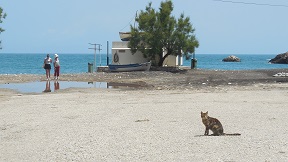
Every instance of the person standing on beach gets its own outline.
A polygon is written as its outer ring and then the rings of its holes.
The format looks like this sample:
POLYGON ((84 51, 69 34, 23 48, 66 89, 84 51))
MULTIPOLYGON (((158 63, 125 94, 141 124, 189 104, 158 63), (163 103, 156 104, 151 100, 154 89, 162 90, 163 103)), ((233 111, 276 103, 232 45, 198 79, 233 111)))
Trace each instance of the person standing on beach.
POLYGON ((54 65, 54 79, 58 79, 59 78, 60 68, 60 63, 58 54, 55 54, 54 65))
POLYGON ((46 58, 44 60, 44 68, 46 72, 46 79, 49 80, 50 78, 50 73, 51 67, 52 59, 51 59, 49 54, 47 54, 46 58))

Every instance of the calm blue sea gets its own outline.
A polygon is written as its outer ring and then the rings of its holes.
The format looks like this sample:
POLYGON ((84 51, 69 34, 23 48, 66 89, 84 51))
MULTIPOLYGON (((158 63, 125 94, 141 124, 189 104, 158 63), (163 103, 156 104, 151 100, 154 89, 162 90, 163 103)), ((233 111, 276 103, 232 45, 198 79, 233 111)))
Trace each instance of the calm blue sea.
MULTIPOLYGON (((235 56, 240 58, 242 62, 232 63, 226 62, 222 62, 222 59, 230 55, 226 54, 196 54, 197 61, 197 68, 201 69, 234 70, 244 70, 265 69, 288 68, 288 64, 269 64, 268 61, 276 56, 275 54, 240 54, 235 56)), ((46 74, 42 67, 44 58, 46 57, 46 54, 15 54, 17 53, 10 54, 0 53, 0 74, 46 74)), ((59 54, 58 53, 61 65, 60 73, 84 73, 88 71, 88 63, 94 63, 94 54, 59 54)), ((96 65, 98 66, 107 64, 107 54, 96 54, 96 65)), ((184 66, 191 66, 191 60, 184 60, 184 66)), ((109 64, 111 61, 111 55, 109 55, 109 64)), ((51 55, 54 60, 54 56, 52 53, 51 55)))

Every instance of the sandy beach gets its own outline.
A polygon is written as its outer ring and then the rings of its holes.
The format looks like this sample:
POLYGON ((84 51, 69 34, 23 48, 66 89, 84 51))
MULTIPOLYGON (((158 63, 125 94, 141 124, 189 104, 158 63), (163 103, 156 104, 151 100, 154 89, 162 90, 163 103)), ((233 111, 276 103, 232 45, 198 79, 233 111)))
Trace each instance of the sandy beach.
MULTIPOLYGON (((272 75, 281 72, 288 72, 283 69, 274 70, 246 71, 212 71, 194 70, 171 72, 160 71, 148 72, 121 73, 75 74, 62 75, 60 80, 89 81, 100 81, 136 84, 137 88, 120 89, 71 88, 51 93, 25 94, 5 89, 0 89, 0 161, 288 161, 288 124, 287 120, 288 94, 287 77, 277 78, 272 75), (225 133, 241 133, 241 136, 203 136, 205 129, 200 117, 200 111, 209 111, 209 115, 218 119, 222 122, 225 133)), ((37 80, 43 80, 45 76, 24 74, 22 75, 0 75, 0 83, 25 82, 37 80)))

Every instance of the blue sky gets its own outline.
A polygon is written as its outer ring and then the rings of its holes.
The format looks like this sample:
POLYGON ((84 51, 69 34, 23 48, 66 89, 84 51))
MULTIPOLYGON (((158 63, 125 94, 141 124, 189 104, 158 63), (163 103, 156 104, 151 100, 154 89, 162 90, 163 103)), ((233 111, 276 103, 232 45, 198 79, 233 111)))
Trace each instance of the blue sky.
MULTIPOLYGON (((6 30, 0 36, 3 48, 0 53, 94 53, 87 48, 92 47, 87 43, 95 43, 102 44, 102 53, 106 53, 106 42, 109 41, 111 47, 111 41, 120 41, 118 31, 130 31, 129 23, 133 18, 137 10, 144 10, 146 6, 151 0, 82 0, 51 0, 47 1, 33 0, 1 0, 0 5, 8 15, 0 26, 6 30)), ((200 47, 196 49, 196 53, 201 54, 278 54, 288 51, 288 23, 287 19, 288 11, 288 7, 276 7, 261 5, 252 5, 232 3, 226 3, 213 0, 197 0, 177 1, 173 1, 174 7, 173 15, 177 17, 182 13, 190 17, 192 23, 196 30, 195 33, 200 43, 200 47)), ((267 4, 278 4, 288 6, 288 0, 235 0, 235 2, 240 2, 267 4)), ((158 9, 160 4, 161 0, 152 0, 152 3, 153 7, 158 9)))

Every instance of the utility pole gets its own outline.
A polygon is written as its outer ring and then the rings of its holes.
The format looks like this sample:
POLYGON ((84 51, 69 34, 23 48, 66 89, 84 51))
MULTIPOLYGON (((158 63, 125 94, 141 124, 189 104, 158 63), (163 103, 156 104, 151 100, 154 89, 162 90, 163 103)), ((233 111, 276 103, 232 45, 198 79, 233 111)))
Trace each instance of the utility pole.
POLYGON ((109 63, 109 42, 107 40, 107 67, 109 63))
POLYGON ((103 45, 99 44, 95 44, 98 45, 98 48, 100 56, 100 67, 102 64, 102 59, 100 51, 102 50, 101 47, 103 45))
MULTIPOLYGON (((93 49, 94 51, 94 70, 95 72, 97 67, 96 64, 96 50, 98 49, 99 51, 99 55, 100 53, 101 48, 100 50, 100 48, 101 44, 94 44, 90 43, 88 44, 95 46, 92 48, 87 48, 89 49, 93 49), (97 47, 98 45, 98 48, 97 47)), ((101 58, 100 59, 100 67, 101 65, 101 58)), ((99 56, 101 57, 101 55, 99 56)))

